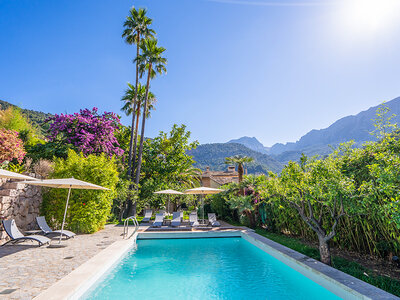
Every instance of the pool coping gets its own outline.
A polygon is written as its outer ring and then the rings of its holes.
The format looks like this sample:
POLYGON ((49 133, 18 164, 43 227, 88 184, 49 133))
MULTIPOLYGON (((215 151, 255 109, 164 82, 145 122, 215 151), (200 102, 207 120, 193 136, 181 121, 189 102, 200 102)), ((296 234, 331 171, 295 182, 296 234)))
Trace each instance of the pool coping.
POLYGON ((83 295, 103 276, 117 264, 134 245, 137 239, 190 238, 225 237, 240 237, 244 239, 305 276, 344 299, 377 299, 388 300, 400 298, 358 279, 293 250, 260 235, 251 230, 231 230, 229 231, 205 231, 190 232, 186 231, 174 232, 169 231, 159 232, 140 232, 130 239, 115 242, 100 252, 66 276, 55 283, 33 299, 41 300, 56 299, 78 299, 83 295), (339 286, 340 291, 334 288, 339 286))

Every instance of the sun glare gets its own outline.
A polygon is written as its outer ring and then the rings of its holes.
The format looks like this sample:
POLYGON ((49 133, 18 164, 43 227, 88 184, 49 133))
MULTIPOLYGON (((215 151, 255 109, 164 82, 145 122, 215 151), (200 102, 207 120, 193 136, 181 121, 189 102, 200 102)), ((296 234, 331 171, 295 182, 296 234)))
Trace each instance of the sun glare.
POLYGON ((343 14, 342 21, 347 30, 354 31, 359 34, 366 34, 377 33, 390 28, 399 19, 400 11, 400 0, 344 0, 342 8, 343 10, 343 14))

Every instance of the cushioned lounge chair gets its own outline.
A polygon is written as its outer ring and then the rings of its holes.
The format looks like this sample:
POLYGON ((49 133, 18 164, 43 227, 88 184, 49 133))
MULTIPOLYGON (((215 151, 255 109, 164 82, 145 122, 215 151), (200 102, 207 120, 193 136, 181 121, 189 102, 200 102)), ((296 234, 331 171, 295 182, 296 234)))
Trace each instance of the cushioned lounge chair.
POLYGON ((219 222, 217 221, 215 213, 208 213, 208 219, 210 224, 214 227, 216 227, 221 226, 219 222))
POLYGON ((149 222, 152 216, 152 210, 146 210, 145 213, 145 215, 143 219, 142 218, 142 222, 149 222))
POLYGON ((157 215, 156 213, 155 219, 152 225, 152 227, 161 227, 163 223, 164 215, 163 213, 158 213, 157 215))
POLYGON ((11 239, 11 240, 3 244, 2 246, 4 246, 9 243, 15 244, 21 242, 28 240, 35 241, 39 243, 39 247, 45 244, 49 244, 51 240, 48 238, 44 236, 35 235, 25 236, 21 233, 16 225, 14 218, 9 220, 3 220, 2 223, 5 230, 8 235, 11 239))
POLYGON ((173 212, 173 218, 172 216, 171 226, 176 227, 181 225, 181 213, 179 212, 173 212))
POLYGON ((195 213, 191 213, 189 216, 189 221, 191 226, 195 227, 200 225, 198 221, 198 217, 197 212, 193 212, 195 213))
MULTIPOLYGON (((35 218, 39 227, 45 235, 52 235, 50 234, 57 235, 61 235, 61 230, 55 230, 53 231, 48 225, 44 216, 40 216, 35 218)), ((62 232, 62 235, 66 237, 68 239, 75 236, 76 234, 70 231, 64 229, 62 232)))

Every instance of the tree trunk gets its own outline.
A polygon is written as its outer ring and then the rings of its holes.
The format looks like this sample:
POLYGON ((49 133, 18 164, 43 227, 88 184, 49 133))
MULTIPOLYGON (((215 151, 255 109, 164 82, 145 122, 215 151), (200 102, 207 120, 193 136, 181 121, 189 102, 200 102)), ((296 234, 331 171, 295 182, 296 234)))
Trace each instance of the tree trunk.
MULTIPOLYGON (((238 176, 239 186, 243 180, 243 166, 242 164, 238 164, 238 176)), ((239 192, 241 196, 244 196, 244 190, 241 186, 239 192)))
MULTIPOLYGON (((133 161, 131 161, 131 171, 130 175, 132 179, 133 182, 134 178, 135 170, 136 152, 137 144, 138 126, 140 114, 141 103, 137 103, 137 98, 138 93, 139 75, 139 64, 137 60, 136 63, 136 71, 135 92, 135 102, 137 105, 136 124, 134 132, 134 136, 133 157, 133 161)), ((138 34, 137 37, 137 48, 136 59, 139 55, 140 51, 140 34, 138 34)), ((132 126, 134 126, 133 123, 132 126)))
POLYGON ((321 258, 320 259, 324 264, 331 265, 331 254, 330 249, 329 242, 326 241, 322 235, 318 235, 319 243, 319 249, 321 258))
POLYGON ((134 99, 133 109, 132 114, 132 121, 131 130, 129 147, 128 162, 128 169, 127 167, 128 172, 127 173, 129 177, 132 177, 132 172, 131 168, 132 164, 132 160, 133 142, 134 134, 135 116, 136 104, 136 100, 134 99))
POLYGON ((135 181, 136 187, 138 186, 140 178, 140 173, 142 160, 144 137, 145 128, 146 116, 148 101, 148 96, 150 80, 152 65, 153 64, 149 63, 148 76, 146 85, 146 89, 145 100, 143 109, 142 122, 141 130, 140 143, 138 155, 138 159, 136 171, 136 176, 135 181))
POLYGON ((136 122, 134 134, 133 151, 133 158, 131 169, 132 167, 131 178, 132 176, 132 181, 134 181, 135 175, 136 164, 135 163, 136 161, 137 147, 138 129, 139 125, 140 113, 140 109, 141 103, 138 103, 137 114, 136 118, 136 122))

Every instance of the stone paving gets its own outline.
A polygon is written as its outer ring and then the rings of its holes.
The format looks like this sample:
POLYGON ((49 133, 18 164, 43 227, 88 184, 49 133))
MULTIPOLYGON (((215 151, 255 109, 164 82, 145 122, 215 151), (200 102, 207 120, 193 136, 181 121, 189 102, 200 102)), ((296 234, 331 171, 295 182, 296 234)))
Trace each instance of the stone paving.
MULTIPOLYGON (((30 242, 26 242, 16 245, 7 245, 0 248, 0 299, 31 299, 63 277, 117 240, 122 239, 123 228, 120 226, 110 225, 106 225, 105 229, 93 234, 89 234, 79 235, 74 238, 61 242, 67 246, 63 248, 53 248, 45 246, 38 247, 36 243, 30 242)), ((52 244, 57 245, 58 239, 54 238, 52 244)))

